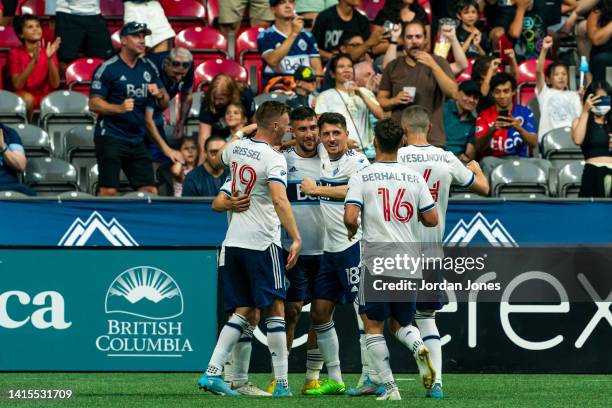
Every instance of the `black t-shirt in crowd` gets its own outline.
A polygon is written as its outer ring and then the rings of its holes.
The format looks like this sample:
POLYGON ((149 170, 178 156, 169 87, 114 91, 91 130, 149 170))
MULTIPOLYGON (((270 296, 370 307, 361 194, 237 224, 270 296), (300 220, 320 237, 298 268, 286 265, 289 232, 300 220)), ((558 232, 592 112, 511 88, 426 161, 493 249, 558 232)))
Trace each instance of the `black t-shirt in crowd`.
POLYGON ((370 35, 369 22, 368 18, 363 15, 356 10, 353 13, 351 21, 343 21, 338 14, 336 6, 332 6, 319 14, 314 25, 312 32, 320 49, 331 52, 338 48, 340 39, 344 33, 349 33, 353 35, 360 35, 365 41, 370 35))
MULTIPOLYGON (((456 30, 456 35, 458 40, 462 45, 466 41, 470 34, 470 32, 466 31, 460 23, 456 30)), ((480 45, 487 54, 489 53, 489 39, 487 34, 485 30, 480 30, 481 34, 481 38, 480 45)), ((469 58, 476 58, 480 55, 477 50, 477 48, 472 42, 465 55, 469 58)))
MULTIPOLYGON (((385 21, 390 21, 397 24, 400 20, 401 15, 400 10, 393 10, 384 6, 377 14, 373 22, 374 25, 384 26, 385 21)), ((425 25, 429 25, 429 19, 425 9, 421 6, 415 3, 413 11, 415 14, 414 20, 418 21, 425 25)))
MULTIPOLYGON (((226 139, 231 136, 224 119, 225 113, 225 109, 221 112, 214 113, 203 103, 201 104, 199 115, 199 122, 210 125, 211 127, 211 136, 219 136, 226 139)), ((255 105, 253 92, 249 88, 245 88, 241 93, 241 103, 245 109, 247 118, 250 119, 255 113, 255 105)))

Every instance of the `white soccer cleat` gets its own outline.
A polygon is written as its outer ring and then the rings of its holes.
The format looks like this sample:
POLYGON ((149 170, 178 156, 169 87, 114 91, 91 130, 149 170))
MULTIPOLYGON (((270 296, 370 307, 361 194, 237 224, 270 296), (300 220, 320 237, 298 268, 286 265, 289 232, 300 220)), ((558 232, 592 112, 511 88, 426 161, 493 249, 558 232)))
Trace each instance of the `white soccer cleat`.
POLYGON ((430 356, 429 350, 425 346, 421 346, 417 351, 414 356, 416 361, 423 386, 427 389, 431 389, 434 383, 436 373, 433 366, 430 356))
POLYGON ((389 391, 385 391, 385 393, 379 397, 375 399, 381 401, 384 400, 401 400, 401 396, 398 389, 396 389, 389 391))
POLYGON ((268 397, 272 395, 265 391, 260 389, 252 383, 249 382, 237 387, 232 386, 232 389, 236 391, 242 395, 247 396, 268 397))

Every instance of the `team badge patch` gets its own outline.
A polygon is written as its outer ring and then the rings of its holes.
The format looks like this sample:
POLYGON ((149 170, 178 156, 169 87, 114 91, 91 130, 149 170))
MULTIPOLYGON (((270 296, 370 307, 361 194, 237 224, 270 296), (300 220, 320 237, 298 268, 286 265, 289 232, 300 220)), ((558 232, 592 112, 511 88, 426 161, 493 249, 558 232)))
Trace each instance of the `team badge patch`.
POLYGON ((146 70, 143 74, 143 77, 145 81, 150 82, 151 80, 151 74, 147 71, 146 70))

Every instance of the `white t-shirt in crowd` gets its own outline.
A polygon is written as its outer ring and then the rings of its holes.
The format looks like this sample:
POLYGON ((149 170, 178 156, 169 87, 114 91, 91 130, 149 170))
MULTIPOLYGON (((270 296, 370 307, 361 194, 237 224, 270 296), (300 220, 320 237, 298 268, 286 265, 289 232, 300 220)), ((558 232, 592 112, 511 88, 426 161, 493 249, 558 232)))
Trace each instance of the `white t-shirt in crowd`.
POLYGON ((558 90, 545 86, 541 92, 536 92, 538 102, 540 109, 540 119, 538 129, 538 142, 541 142, 543 136, 548 132, 556 128, 571 127, 572 121, 580 115, 582 110, 582 105, 579 94, 574 91, 564 91, 558 90))

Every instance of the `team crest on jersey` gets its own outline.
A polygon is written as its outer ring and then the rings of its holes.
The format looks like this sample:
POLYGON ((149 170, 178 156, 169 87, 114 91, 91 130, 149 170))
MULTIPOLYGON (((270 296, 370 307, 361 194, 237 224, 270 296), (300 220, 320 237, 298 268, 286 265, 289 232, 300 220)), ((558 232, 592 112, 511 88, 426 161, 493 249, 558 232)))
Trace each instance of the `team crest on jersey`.
POLYGON ((143 73, 143 77, 145 81, 150 82, 151 80, 151 76, 149 72, 147 71, 146 71, 143 73))
POLYGON ((300 39, 298 42, 298 46, 302 51, 306 51, 307 47, 307 44, 305 40, 304 39, 300 39))

